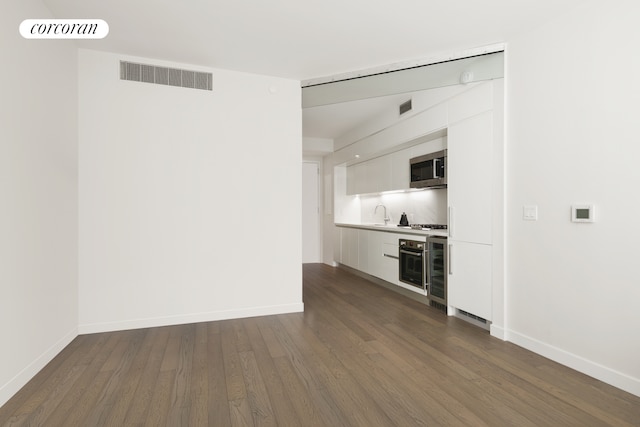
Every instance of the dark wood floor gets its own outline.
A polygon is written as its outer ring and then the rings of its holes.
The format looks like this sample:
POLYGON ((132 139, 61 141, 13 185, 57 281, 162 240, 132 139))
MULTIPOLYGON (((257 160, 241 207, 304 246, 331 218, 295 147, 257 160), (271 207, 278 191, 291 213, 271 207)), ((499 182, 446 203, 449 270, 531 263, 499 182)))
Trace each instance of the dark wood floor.
POLYGON ((341 270, 313 263, 304 267, 304 293, 305 313, 281 315, 79 336, 0 410, 0 425, 63 426, 249 426, 254 425, 315 426, 640 426, 640 399, 522 349, 489 336, 487 332, 341 270))

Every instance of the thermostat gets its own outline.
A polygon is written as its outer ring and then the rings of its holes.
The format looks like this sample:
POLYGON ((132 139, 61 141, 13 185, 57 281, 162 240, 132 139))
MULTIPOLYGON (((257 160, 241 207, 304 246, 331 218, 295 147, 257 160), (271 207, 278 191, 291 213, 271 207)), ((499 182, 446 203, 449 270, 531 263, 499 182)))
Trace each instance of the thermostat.
POLYGON ((595 214, 593 205, 571 205, 571 218, 572 222, 594 222, 594 214, 595 214))

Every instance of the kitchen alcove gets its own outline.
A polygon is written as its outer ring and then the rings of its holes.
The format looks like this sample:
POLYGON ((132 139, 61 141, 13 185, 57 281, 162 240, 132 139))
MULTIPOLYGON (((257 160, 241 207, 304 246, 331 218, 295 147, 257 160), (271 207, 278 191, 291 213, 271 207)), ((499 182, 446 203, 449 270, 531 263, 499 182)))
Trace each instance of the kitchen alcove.
MULTIPOLYGON (((324 189, 332 194, 333 209, 324 210, 332 213, 323 219, 325 246, 341 249, 336 240, 340 235, 331 224, 355 224, 367 222, 366 206, 376 204, 383 197, 398 198, 385 191, 406 191, 401 184, 394 186, 394 164, 397 171, 402 171, 402 161, 394 162, 393 157, 429 141, 437 141, 429 152, 442 148, 452 148, 451 129, 455 129, 453 136, 454 144, 460 144, 459 138, 469 138, 466 121, 489 110, 489 121, 495 129, 501 129, 503 101, 502 83, 504 54, 500 51, 483 51, 469 57, 443 60, 437 63, 391 72, 384 71, 368 77, 348 76, 344 80, 330 79, 304 82, 302 91, 303 121, 317 113, 326 118, 328 109, 350 113, 346 108, 386 97, 394 102, 382 113, 364 118, 365 122, 356 123, 354 127, 333 139, 334 152, 324 158, 325 182, 332 184, 324 189), (412 109, 402 114, 397 108, 408 100, 412 100, 412 109)), ((460 233, 450 236, 449 248, 454 252, 457 277, 450 277, 454 292, 447 311, 451 315, 474 314, 492 322, 492 333, 500 338, 504 319, 503 284, 501 274, 491 274, 502 270, 502 229, 503 183, 498 172, 490 172, 485 190, 476 194, 484 194, 489 207, 481 216, 474 215, 466 202, 475 199, 459 196, 470 193, 460 186, 447 195, 453 189, 428 191, 445 191, 436 209, 438 218, 421 221, 461 225, 454 228, 460 233), (477 228, 491 237, 475 242, 473 234, 467 242, 464 224, 475 222, 474 217, 483 223, 477 228), (481 268, 465 261, 470 248, 481 250, 484 261, 481 268), (480 282, 467 272, 482 272, 480 282), (482 304, 474 307, 475 300, 481 300, 482 304)), ((486 155, 501 171, 503 146, 501 132, 489 130, 486 155)), ((473 182, 454 169, 458 183, 473 182)), ((453 159, 454 165, 463 163, 453 159)))

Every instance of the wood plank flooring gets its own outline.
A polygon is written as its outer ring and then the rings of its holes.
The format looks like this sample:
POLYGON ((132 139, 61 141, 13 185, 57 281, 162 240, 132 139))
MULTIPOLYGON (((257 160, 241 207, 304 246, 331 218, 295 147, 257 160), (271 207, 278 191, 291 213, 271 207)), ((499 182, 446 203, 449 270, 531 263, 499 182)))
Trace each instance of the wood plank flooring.
POLYGON ((281 315, 79 336, 5 405, 0 410, 0 425, 6 426, 376 426, 640 426, 640 399, 516 346, 491 337, 487 332, 342 270, 319 264, 304 265, 304 293, 305 313, 281 315))

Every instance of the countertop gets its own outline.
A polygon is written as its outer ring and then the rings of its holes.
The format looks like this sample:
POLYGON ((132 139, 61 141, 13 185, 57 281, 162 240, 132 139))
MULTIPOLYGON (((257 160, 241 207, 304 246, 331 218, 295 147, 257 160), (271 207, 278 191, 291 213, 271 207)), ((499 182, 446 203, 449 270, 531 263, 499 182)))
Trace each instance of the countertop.
POLYGON ((428 230, 412 229, 407 226, 399 226, 395 224, 388 224, 388 225, 346 223, 335 223, 336 226, 341 227, 357 228, 385 232, 390 232, 426 236, 430 236, 428 235, 447 237, 448 235, 448 230, 428 230))

